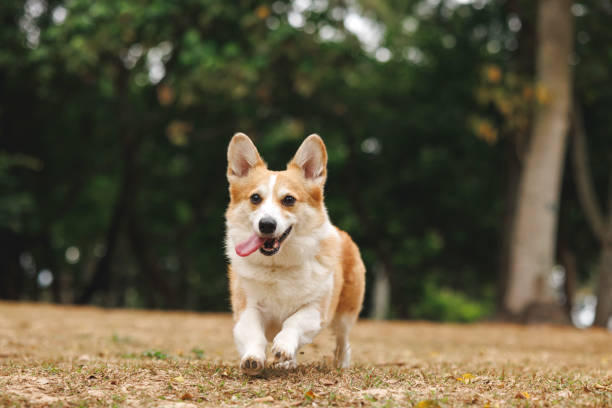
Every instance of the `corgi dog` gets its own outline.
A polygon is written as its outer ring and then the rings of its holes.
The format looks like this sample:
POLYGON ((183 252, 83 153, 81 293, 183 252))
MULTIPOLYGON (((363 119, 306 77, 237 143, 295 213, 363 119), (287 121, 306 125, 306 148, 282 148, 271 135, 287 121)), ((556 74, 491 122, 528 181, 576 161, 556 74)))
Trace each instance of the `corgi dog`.
POLYGON ((289 369, 297 367, 296 355, 300 347, 310 343, 323 328, 331 327, 336 337, 335 365, 341 369, 350 366, 349 331, 356 321, 362 306, 365 286, 365 268, 358 248, 347 233, 333 226, 329 219, 323 199, 323 191, 327 173, 327 154, 323 139, 314 134, 305 139, 284 171, 269 171, 249 137, 237 132, 229 142, 227 176, 229 183, 230 202, 226 214, 226 253, 230 263, 228 270, 232 309, 235 323, 233 334, 240 357, 240 370, 249 375, 259 375, 266 365, 266 347, 271 343, 271 357, 275 367, 289 369))

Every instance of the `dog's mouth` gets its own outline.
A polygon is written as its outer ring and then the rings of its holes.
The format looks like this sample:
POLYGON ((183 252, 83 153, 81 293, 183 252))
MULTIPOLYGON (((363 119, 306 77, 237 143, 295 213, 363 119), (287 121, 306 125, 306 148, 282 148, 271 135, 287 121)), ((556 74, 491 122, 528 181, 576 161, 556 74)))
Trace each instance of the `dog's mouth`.
POLYGON ((254 234, 243 242, 241 242, 235 246, 235 250, 238 255, 244 257, 249 255, 259 249, 262 254, 267 256, 271 256, 275 254, 279 251, 282 244, 292 230, 292 225, 282 234, 275 238, 269 238, 261 237, 257 234, 254 234))
POLYGON ((277 253, 280 249, 281 244, 287 237, 291 231, 292 227, 291 225, 284 233, 277 238, 266 239, 263 244, 259 249, 261 253, 267 256, 271 256, 277 253))

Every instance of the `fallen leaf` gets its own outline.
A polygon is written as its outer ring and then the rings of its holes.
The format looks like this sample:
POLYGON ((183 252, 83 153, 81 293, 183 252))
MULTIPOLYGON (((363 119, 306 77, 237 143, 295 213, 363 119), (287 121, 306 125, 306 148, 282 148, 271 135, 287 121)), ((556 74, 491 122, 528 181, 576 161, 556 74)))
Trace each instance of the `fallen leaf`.
POLYGON ((185 380, 182 376, 179 376, 172 379, 174 380, 172 381, 176 382, 181 383, 185 382, 185 380))
POLYGON ((253 399, 253 402, 273 402, 275 401, 273 397, 271 396, 268 396, 264 397, 253 399))
POLYGON ((316 393, 315 395, 311 388, 304 395, 305 397, 311 399, 315 399, 316 397, 316 393))
POLYGON ((440 408, 440 406, 437 401, 431 400, 421 400, 423 401, 419 401, 415 406, 415 408, 440 408))
POLYGON ((476 377, 470 373, 464 373, 461 377, 457 377, 456 380, 461 382, 465 384, 468 384, 472 382, 472 380, 476 377))
POLYGON ((192 400, 193 398, 192 394, 188 393, 190 392, 186 392, 181 396, 181 400, 192 400))
POLYGON ((530 394, 528 392, 524 391, 522 392, 518 392, 515 397, 515 398, 522 399, 530 399, 530 394))

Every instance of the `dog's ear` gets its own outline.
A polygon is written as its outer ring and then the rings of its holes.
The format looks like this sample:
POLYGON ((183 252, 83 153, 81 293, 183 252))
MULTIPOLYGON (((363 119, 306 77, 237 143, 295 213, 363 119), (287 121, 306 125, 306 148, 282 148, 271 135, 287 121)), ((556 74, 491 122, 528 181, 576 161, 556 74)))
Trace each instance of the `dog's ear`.
POLYGON ((287 167, 296 167, 302 170, 304 178, 310 181, 314 181, 321 184, 324 184, 326 177, 327 154, 324 142, 318 134, 312 134, 305 139, 297 151, 295 155, 287 167))
POLYGON ((232 177, 245 177, 251 169, 259 165, 265 165, 251 139, 246 135, 242 133, 236 133, 230 141, 227 154, 228 158, 228 163, 227 176, 230 182, 232 177))

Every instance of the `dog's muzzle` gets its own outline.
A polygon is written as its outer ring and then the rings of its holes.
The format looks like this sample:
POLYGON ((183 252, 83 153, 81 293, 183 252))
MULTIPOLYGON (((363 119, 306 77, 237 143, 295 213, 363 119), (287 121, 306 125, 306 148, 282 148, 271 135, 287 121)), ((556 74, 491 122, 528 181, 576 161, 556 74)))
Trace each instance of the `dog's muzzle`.
POLYGON ((267 239, 259 250, 262 254, 267 256, 271 256, 277 253, 280 249, 281 244, 287 237, 292 229, 291 225, 283 234, 276 238, 267 239))

